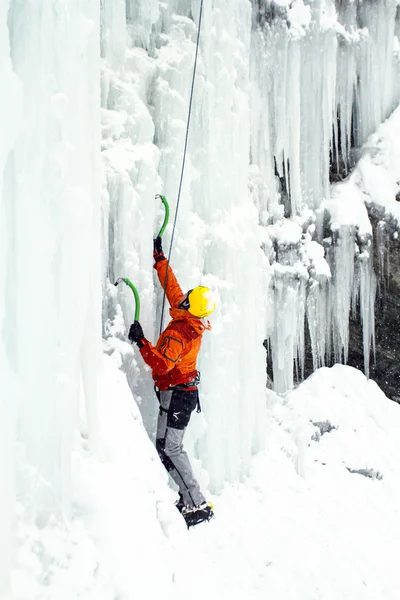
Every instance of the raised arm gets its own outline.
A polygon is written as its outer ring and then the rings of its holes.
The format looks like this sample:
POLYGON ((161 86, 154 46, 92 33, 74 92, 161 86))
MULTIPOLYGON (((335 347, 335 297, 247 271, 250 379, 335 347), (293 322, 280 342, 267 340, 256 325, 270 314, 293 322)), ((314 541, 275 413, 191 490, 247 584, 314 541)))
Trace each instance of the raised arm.
POLYGON ((167 298, 171 307, 177 308, 179 304, 183 299, 184 295, 180 286, 174 274, 172 269, 169 265, 168 261, 164 256, 164 260, 161 260, 155 263, 154 268, 156 269, 159 279, 161 285, 165 290, 167 298))
POLYGON ((171 307, 177 308, 184 296, 181 288, 166 258, 163 253, 162 246, 162 242, 160 237, 157 237, 154 241, 154 250, 153 254, 155 262, 154 267, 157 272, 161 286, 165 289, 166 295, 171 307))

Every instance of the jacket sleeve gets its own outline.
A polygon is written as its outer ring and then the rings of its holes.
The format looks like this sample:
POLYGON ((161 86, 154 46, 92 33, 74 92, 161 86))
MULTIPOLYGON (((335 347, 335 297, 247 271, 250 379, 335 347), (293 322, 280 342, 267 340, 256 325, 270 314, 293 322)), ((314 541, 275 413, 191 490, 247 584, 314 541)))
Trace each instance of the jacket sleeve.
POLYGON ((184 340, 178 332, 172 331, 162 333, 160 349, 158 351, 149 341, 144 338, 142 341, 142 347, 140 348, 140 352, 144 360, 152 369, 158 375, 164 375, 174 368, 176 364, 179 360, 184 349, 184 340))
POLYGON ((171 307, 176 309, 184 296, 181 288, 175 276, 171 267, 170 267, 167 259, 155 262, 154 268, 157 272, 161 286, 165 289, 167 298, 171 307))

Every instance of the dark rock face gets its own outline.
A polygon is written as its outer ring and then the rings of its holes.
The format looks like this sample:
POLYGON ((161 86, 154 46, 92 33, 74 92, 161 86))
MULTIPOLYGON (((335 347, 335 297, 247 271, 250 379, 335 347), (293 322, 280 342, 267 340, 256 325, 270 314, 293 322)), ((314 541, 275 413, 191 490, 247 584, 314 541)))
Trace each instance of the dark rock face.
MULTIPOLYGON (((374 380, 389 398, 400 403, 400 367, 399 363, 400 335, 400 249, 397 230, 398 226, 392 219, 383 219, 384 215, 378 213, 373 207, 370 211, 370 219, 373 227, 374 247, 374 269, 378 279, 378 284, 375 305, 375 356, 371 355, 370 378, 374 380)), ((359 319, 350 322, 349 364, 363 371, 363 354, 362 349, 361 326, 359 319)))
MULTIPOLYGON (((393 238, 394 231, 390 227, 385 230, 383 235, 378 233, 379 223, 372 215, 371 220, 373 224, 375 245, 374 269, 379 279, 375 305, 375 354, 371 350, 369 377, 374 380, 389 398, 400 403, 400 253, 399 242, 393 238)), ((347 364, 364 372, 364 360, 362 338, 362 327, 358 313, 355 318, 350 318, 349 329, 349 356, 347 364)))
MULTIPOLYGON (((371 357, 370 379, 374 379, 388 397, 400 403, 400 367, 399 363, 400 353, 400 260, 399 243, 392 239, 388 244, 387 262, 382 266, 384 271, 381 275, 378 286, 375 308, 375 318, 376 348, 375 357, 371 357)), ((361 368, 358 364, 357 349, 357 339, 353 332, 356 324, 351 324, 350 337, 349 365, 361 368)), ((380 272, 377 257, 375 263, 376 272, 380 272)))
MULTIPOLYGON (((399 359, 400 337, 399 321, 400 311, 400 285, 396 283, 395 278, 391 277, 383 290, 383 284, 378 287, 375 314, 375 356, 371 353, 370 378, 375 381, 387 396, 393 400, 400 403, 400 378, 399 359)), ((360 319, 350 321, 349 344, 349 355, 348 364, 364 372, 364 361, 362 343, 362 333, 360 319)))
POLYGON ((368 478, 374 479, 381 480, 383 479, 383 475, 378 471, 375 471, 377 470, 371 468, 367 469, 366 468, 354 469, 347 467, 346 467, 349 472, 353 474, 358 474, 368 478))
POLYGON ((252 0, 253 12, 253 23, 259 25, 264 26, 269 23, 270 23, 275 19, 281 18, 281 19, 285 20, 286 14, 286 8, 278 4, 273 0, 252 0))

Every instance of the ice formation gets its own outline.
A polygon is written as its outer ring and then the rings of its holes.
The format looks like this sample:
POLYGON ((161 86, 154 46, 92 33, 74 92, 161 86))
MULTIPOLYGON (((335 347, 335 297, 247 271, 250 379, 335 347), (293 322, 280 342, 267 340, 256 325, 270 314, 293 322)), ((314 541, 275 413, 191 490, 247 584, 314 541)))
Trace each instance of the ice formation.
MULTIPOLYGON (((273 387, 278 393, 292 389, 296 371, 301 379, 308 329, 315 368, 332 361, 347 361, 349 312, 361 310, 366 374, 373 342, 376 277, 373 267, 374 246, 377 242, 382 271, 387 263, 386 238, 398 229, 399 110, 386 121, 400 100, 397 0, 337 2, 330 0, 217 0, 204 3, 202 34, 182 198, 171 261, 183 288, 206 284, 219 299, 211 334, 205 338, 201 358, 203 416, 193 420, 187 443, 201 482, 214 492, 247 473, 252 454, 264 446, 267 414, 265 404, 265 339, 273 366, 273 387), (380 219, 377 240, 372 237, 371 211, 380 219)), ((154 436, 157 408, 148 371, 126 340, 127 327, 132 322, 134 305, 130 289, 112 286, 118 277, 129 277, 139 289, 142 303, 140 319, 147 337, 154 341, 160 328, 161 295, 152 270, 152 240, 161 223, 161 208, 154 199, 157 192, 167 195, 174 213, 178 189, 200 5, 200 0, 78 0, 43 2, 3 1, 0 7, 0 247, 0 358, 1 362, 0 463, 5 491, 0 512, 0 593, 6 588, 8 551, 15 539, 12 507, 18 492, 22 521, 45 524, 52 515, 70 511, 70 455, 80 428, 92 450, 97 446, 97 387, 101 348, 101 316, 105 350, 124 370, 150 436, 154 436)), ((170 225, 163 240, 167 251, 172 234, 170 225)))
MULTIPOLYGON (((205 2, 203 28, 211 33, 202 37, 181 205, 171 260, 183 288, 189 289, 199 284, 208 285, 219 296, 219 307, 213 321, 213 334, 204 340, 200 369, 202 376, 202 403, 207 426, 207 435, 202 435, 206 423, 200 418, 193 425, 192 443, 198 444, 213 488, 218 487, 224 479, 237 479, 256 447, 261 447, 263 420, 263 399, 265 376, 265 352, 262 344, 265 336, 268 283, 268 260, 260 248, 263 234, 259 226, 257 211, 248 190, 248 163, 250 120, 248 101, 249 78, 247 61, 250 53, 251 8, 248 2, 236 2, 233 10, 215 11, 205 2), (231 428, 242 427, 243 434, 239 446, 231 428), (221 435, 220 423, 227 419, 227 428, 221 435)), ((127 26, 128 46, 123 70, 111 71, 114 56, 105 49, 102 83, 104 137, 103 142, 107 177, 106 202, 108 206, 105 245, 109 250, 109 276, 111 281, 124 274, 136 282, 142 297, 142 322, 146 335, 153 340, 158 333, 160 312, 154 310, 155 300, 160 301, 159 286, 154 288, 152 269, 152 240, 160 225, 155 194, 161 192, 169 198, 173 214, 179 181, 196 37, 196 28, 187 5, 176 14, 164 5, 160 18, 157 11, 139 10, 138 14, 156 19, 149 39, 139 34, 142 30, 135 21, 127 26), (121 127, 114 139, 110 122, 121 127)), ((133 391, 142 398, 141 408, 146 423, 153 434, 157 408, 148 375, 140 360, 130 378, 133 391)), ((121 304, 126 325, 133 319, 133 302, 129 290, 122 290, 115 299, 121 304)), ((113 318, 115 304, 108 298, 105 316, 113 318)), ((197 21, 199 4, 193 3, 193 18, 197 21)), ((170 228, 164 237, 164 248, 168 250, 170 228)), ((120 23, 109 27, 125 28, 122 13, 120 23)), ((106 23, 103 30, 109 36, 106 23)))
MULTIPOLYGON (((283 214, 303 225, 304 240, 297 241, 298 252, 285 249, 285 263, 293 267, 288 281, 288 269, 274 268, 273 286, 275 290, 275 319, 269 332, 275 389, 281 392, 293 386, 292 360, 301 362, 304 355, 304 319, 307 315, 314 365, 322 365, 331 360, 346 362, 348 343, 348 315, 359 306, 363 325, 364 365, 368 375, 374 324, 375 275, 372 268, 373 254, 371 226, 365 206, 365 197, 354 178, 352 188, 346 182, 340 190, 330 188, 330 182, 349 173, 359 148, 396 107, 399 97, 399 64, 397 50, 397 5, 395 1, 373 2, 304 2, 300 0, 292 3, 254 1, 251 62, 252 112, 251 161, 259 168, 264 187, 261 203, 263 220, 266 224, 283 214), (306 249, 311 235, 312 240, 324 245, 330 269, 316 269, 306 249), (302 278, 298 268, 298 260, 308 266, 309 275, 302 278), (310 208, 315 212, 311 229, 307 212, 310 208), (308 281, 308 292, 305 299, 302 281, 308 281)), ((280 237, 273 261, 281 262, 284 240, 280 237)), ((390 200, 395 205, 395 193, 390 200)))
MULTIPOLYGON (((200 451, 212 486, 217 488, 225 478, 237 478, 262 438, 263 339, 272 360, 274 390, 285 393, 303 373, 306 331, 309 336, 314 366, 347 361, 350 313, 360 311, 363 330, 364 365, 367 375, 374 338, 374 306, 376 278, 373 268, 374 244, 368 210, 368 186, 360 184, 360 176, 331 187, 331 183, 349 173, 360 154, 358 150, 395 107, 400 95, 396 1, 368 2, 278 2, 237 0, 204 5, 203 26, 183 191, 172 260, 184 288, 203 282, 217 289, 221 307, 214 319, 214 333, 206 342, 201 366, 206 420, 193 435, 193 442, 200 451), (244 446, 238 449, 229 429, 221 434, 219 423, 226 418, 234 428, 246 418, 244 446)), ((160 220, 159 208, 153 201, 155 193, 162 191, 172 202, 173 211, 178 189, 200 2, 145 3, 137 1, 127 5, 127 27, 124 12, 104 2, 102 37, 102 86, 103 156, 107 170, 104 195, 103 286, 125 272, 138 283, 144 300, 141 320, 151 340, 159 331, 160 295, 151 273, 151 241, 160 220), (115 41, 114 31, 126 32, 115 41)), ((132 366, 129 358, 125 365, 133 392, 140 397, 142 414, 149 431, 153 433, 156 414, 150 381, 139 361, 132 366)), ((104 300, 103 320, 110 326, 120 304, 125 324, 132 320, 133 302, 127 289, 117 296, 110 286, 104 300)), ((172 230, 167 230, 166 247, 172 230)))
POLYGON ((97 379, 101 345, 100 231, 99 182, 99 62, 98 49, 100 10, 95 2, 26 3, 15 0, 0 3, 0 80, 1 84, 0 181, 1 244, 0 281, 1 438, 0 583, 0 596, 3 597, 4 575, 15 529, 12 517, 17 511, 22 519, 44 524, 56 514, 70 513, 70 459, 82 400, 82 416, 92 434, 94 429, 97 379), (15 464, 20 465, 14 488, 15 464), (15 511, 16 493, 20 504, 15 511))

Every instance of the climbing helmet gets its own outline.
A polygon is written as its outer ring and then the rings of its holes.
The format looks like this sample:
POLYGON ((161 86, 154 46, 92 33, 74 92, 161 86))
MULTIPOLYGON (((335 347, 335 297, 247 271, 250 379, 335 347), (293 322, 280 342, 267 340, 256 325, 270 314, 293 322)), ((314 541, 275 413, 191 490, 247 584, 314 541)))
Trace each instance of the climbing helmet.
POLYGON ((180 304, 180 307, 185 309, 193 315, 199 318, 203 318, 209 316, 216 309, 216 304, 212 296, 211 290, 205 286, 198 286, 189 291, 183 300, 180 304))

